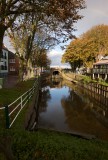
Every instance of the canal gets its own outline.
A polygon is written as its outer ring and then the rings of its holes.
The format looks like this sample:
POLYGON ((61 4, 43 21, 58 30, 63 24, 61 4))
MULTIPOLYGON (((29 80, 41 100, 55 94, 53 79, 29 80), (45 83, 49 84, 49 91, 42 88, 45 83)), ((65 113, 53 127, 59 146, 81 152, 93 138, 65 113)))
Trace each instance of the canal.
POLYGON ((108 140, 108 106, 103 106, 95 101, 94 99, 87 95, 84 91, 84 89, 80 88, 76 85, 70 82, 62 80, 55 80, 57 81, 52 81, 48 84, 45 84, 43 88, 42 89, 42 96, 41 103, 39 107, 38 127, 43 128, 57 130, 67 132, 82 134, 86 134, 93 135, 100 139, 107 140, 108 140))

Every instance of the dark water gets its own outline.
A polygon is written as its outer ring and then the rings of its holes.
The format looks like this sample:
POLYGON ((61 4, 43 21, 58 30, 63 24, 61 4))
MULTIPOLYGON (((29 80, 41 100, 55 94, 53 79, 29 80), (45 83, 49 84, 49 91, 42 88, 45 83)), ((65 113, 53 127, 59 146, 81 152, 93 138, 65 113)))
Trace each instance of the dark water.
POLYGON ((95 135, 96 137, 101 139, 108 140, 108 107, 106 106, 102 106, 102 105, 95 102, 93 98, 92 98, 86 94, 85 93, 83 89, 81 89, 77 86, 71 83, 63 81, 53 81, 49 84, 42 88, 43 95, 42 93, 42 98, 39 110, 39 120, 38 118, 39 127, 47 128, 52 129, 68 132, 75 132, 79 133, 95 135))

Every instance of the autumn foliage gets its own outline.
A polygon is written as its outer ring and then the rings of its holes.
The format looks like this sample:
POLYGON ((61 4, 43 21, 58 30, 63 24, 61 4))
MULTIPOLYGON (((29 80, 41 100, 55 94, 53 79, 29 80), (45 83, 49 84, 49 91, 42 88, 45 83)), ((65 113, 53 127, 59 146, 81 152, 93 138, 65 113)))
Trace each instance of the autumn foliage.
POLYGON ((58 37, 63 33, 62 35, 63 39, 67 40, 68 38, 72 36, 72 30, 74 29, 73 24, 78 21, 77 20, 82 18, 83 17, 79 14, 79 10, 83 9, 85 7, 84 0, 41 0, 0 0, 0 52, 1 52, 3 40, 4 35, 8 28, 12 27, 17 19, 17 18, 22 16, 24 14, 28 14, 32 13, 36 15, 36 22, 37 20, 40 21, 44 25, 54 31, 52 32, 56 33, 57 38, 58 37))
POLYGON ((62 62, 68 62, 72 66, 73 70, 77 68, 75 67, 79 67, 83 65, 83 66, 87 67, 91 67, 94 62, 98 60, 99 55, 104 55, 102 56, 108 55, 108 25, 99 25, 92 28, 85 33, 83 34, 78 38, 74 40, 68 45, 66 50, 62 58, 62 62))

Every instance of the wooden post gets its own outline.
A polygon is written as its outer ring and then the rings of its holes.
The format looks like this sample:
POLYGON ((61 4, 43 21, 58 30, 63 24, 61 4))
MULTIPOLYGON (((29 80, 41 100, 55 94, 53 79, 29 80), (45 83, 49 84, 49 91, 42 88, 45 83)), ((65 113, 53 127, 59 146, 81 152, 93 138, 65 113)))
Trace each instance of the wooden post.
POLYGON ((9 118, 9 114, 8 105, 5 105, 5 113, 6 123, 6 127, 8 130, 10 125, 9 118))
POLYGON ((28 102, 29 104, 29 99, 30 95, 29 92, 31 91, 28 91, 28 102))
POLYGON ((108 75, 106 73, 105 76, 105 80, 107 80, 108 75))

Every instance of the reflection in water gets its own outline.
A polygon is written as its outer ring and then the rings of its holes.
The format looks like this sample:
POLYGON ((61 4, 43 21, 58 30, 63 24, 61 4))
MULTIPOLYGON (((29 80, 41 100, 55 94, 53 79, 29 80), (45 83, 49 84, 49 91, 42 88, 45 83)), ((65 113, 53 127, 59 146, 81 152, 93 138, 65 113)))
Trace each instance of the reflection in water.
POLYGON ((54 86, 58 86, 60 83, 60 81, 52 81, 52 82, 54 86))
POLYGON ((94 135, 99 138, 103 139, 108 140, 108 110, 105 108, 101 106, 101 107, 97 104, 89 97, 80 92, 81 91, 77 88, 79 87, 72 86, 72 84, 68 82, 68 83, 64 81, 59 81, 58 85, 56 81, 56 83, 52 82, 47 86, 43 88, 43 95, 41 103, 39 110, 39 126, 42 127, 50 128, 59 130, 64 131, 76 132, 81 133, 90 134, 94 135))
POLYGON ((61 79, 57 78, 58 79, 54 78, 56 79, 52 79, 50 83, 50 87, 53 88, 61 88, 62 87, 62 83, 61 79))
POLYGON ((42 92, 43 92, 41 101, 42 105, 40 108, 41 113, 42 112, 45 112, 47 107, 47 100, 48 102, 51 98, 50 91, 48 87, 44 87, 42 90, 42 92))

